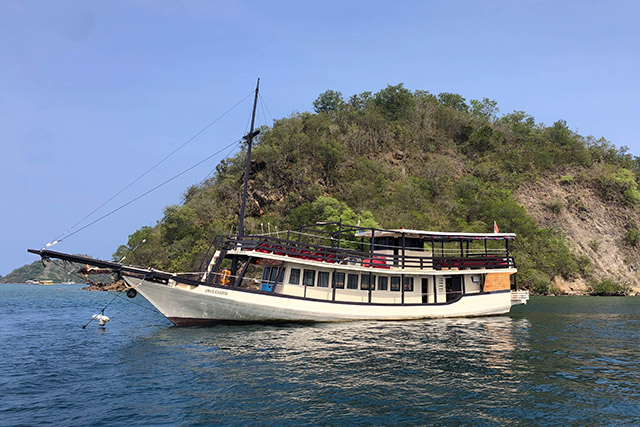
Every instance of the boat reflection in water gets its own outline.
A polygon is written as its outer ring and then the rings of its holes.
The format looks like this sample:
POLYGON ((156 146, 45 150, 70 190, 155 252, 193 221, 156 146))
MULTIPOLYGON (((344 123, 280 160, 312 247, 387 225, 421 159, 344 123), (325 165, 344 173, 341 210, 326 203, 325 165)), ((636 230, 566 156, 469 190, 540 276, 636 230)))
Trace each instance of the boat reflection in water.
MULTIPOLYGON (((499 317, 442 319, 401 322, 364 322, 326 323, 311 325, 225 325, 214 328, 161 328, 151 336, 132 343, 130 369, 143 370, 150 366, 163 367, 168 354, 175 360, 182 360, 187 368, 182 370, 181 384, 199 384, 188 391, 201 415, 200 421, 213 422, 225 412, 212 404, 223 396, 226 401, 233 397, 234 405, 246 408, 268 397, 267 406, 281 411, 296 410, 307 406, 315 413, 329 410, 335 422, 337 413, 351 418, 356 412, 363 416, 363 422, 385 420, 384 413, 397 413, 404 404, 421 408, 412 415, 422 414, 413 421, 425 420, 424 415, 439 408, 446 411, 447 419, 458 414, 466 420, 489 420, 488 406, 494 406, 497 392, 506 405, 516 397, 522 373, 514 355, 527 350, 516 345, 516 341, 526 341, 529 325, 528 320, 499 317), (462 399, 471 400, 473 410, 459 404, 462 399), (134 356, 140 354, 146 355, 143 361, 134 356)), ((408 423, 413 419, 411 414, 404 414, 399 418, 408 423)))

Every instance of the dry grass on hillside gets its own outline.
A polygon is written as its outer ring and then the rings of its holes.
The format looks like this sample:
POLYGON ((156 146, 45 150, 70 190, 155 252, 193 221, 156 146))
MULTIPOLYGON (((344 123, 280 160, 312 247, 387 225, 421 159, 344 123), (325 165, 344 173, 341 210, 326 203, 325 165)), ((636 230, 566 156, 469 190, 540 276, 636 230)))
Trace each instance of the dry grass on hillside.
MULTIPOLYGON (((536 220, 540 227, 561 229, 575 254, 588 256, 592 262, 590 273, 593 279, 611 278, 629 283, 635 293, 640 293, 640 276, 636 267, 640 264, 640 250, 630 245, 625 238, 629 224, 640 224, 640 216, 635 209, 611 203, 607 203, 597 196, 592 188, 577 182, 561 184, 560 176, 548 176, 535 182, 523 184, 516 193, 516 198, 536 220)), ((569 282, 557 277, 553 284, 563 292, 571 294, 580 294, 586 291, 588 284, 584 278, 569 282)))

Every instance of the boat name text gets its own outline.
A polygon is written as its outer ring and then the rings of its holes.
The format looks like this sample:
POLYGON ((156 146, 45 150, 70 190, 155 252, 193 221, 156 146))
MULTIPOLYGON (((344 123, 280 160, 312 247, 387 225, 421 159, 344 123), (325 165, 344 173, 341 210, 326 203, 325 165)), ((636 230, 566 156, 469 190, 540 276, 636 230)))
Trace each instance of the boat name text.
POLYGON ((228 292, 226 291, 215 289, 206 289, 205 292, 210 293, 212 293, 220 295, 228 295, 228 292))

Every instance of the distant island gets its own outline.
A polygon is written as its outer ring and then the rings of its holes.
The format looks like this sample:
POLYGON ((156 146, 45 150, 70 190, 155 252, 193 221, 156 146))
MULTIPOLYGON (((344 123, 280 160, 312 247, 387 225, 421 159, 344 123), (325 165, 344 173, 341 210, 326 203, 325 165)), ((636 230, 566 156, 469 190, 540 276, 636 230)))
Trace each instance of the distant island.
MULTIPOLYGON (((47 263, 45 267, 40 259, 30 264, 17 268, 5 276, 0 278, 0 283, 22 283, 37 284, 48 281, 59 284, 62 283, 72 283, 81 284, 90 283, 87 279, 77 272, 83 266, 70 263, 64 264, 58 261, 47 263)), ((97 281, 105 283, 113 283, 113 278, 109 275, 98 275, 90 277, 92 281, 97 281)))

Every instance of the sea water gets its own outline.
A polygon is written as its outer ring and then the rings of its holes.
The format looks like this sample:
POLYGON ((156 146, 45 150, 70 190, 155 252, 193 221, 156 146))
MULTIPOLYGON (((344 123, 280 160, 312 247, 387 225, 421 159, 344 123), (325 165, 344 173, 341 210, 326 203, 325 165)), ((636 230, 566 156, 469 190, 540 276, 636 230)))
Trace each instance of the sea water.
POLYGON ((301 325, 258 325, 176 328, 140 297, 128 299, 123 295, 79 290, 78 286, 0 285, 0 425, 276 425, 640 425, 640 298, 562 297, 533 297, 528 305, 515 307, 509 316, 396 322, 360 322, 301 325), (112 319, 103 330, 94 322, 81 328, 108 303, 105 314, 112 319))

